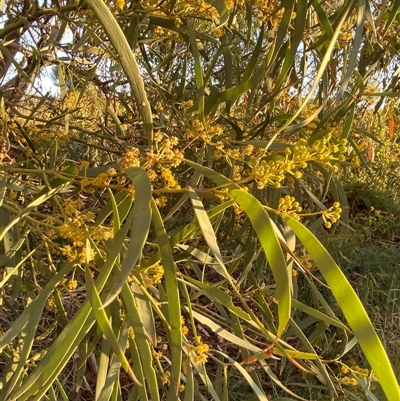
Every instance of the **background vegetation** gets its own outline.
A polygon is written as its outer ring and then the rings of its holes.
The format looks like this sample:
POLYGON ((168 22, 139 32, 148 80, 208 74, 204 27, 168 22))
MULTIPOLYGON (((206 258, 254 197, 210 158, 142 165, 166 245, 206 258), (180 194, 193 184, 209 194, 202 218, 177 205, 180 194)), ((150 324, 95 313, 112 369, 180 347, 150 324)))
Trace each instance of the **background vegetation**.
POLYGON ((159 1, 47 0, 41 2, 1 1, 0 118, 1 129, 0 174, 1 249, 0 262, 0 399, 5 400, 276 400, 399 400, 399 321, 398 290, 399 189, 398 100, 399 1, 350 1, 164 0, 159 1))

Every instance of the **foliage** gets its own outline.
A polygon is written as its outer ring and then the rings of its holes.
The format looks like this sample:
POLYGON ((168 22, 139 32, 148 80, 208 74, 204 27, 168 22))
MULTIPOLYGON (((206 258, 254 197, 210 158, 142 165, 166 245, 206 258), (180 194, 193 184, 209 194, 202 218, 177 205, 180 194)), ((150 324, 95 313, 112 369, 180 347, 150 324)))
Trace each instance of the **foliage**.
POLYGON ((400 307, 397 298, 400 286, 399 266, 397 257, 398 251, 398 247, 396 243, 379 241, 367 242, 360 244, 350 251, 346 253, 346 258, 342 260, 342 265, 350 278, 364 304, 368 306, 368 311, 375 326, 380 336, 384 341, 385 348, 390 355, 392 355, 396 375, 398 378, 400 374, 399 355, 399 329, 400 307))
POLYGON ((382 344, 354 288, 322 244, 349 237, 349 210, 344 190, 338 178, 371 161, 370 141, 378 142, 376 115, 388 122, 389 141, 393 142, 398 69, 398 2, 239 1, 104 1, 100 0, 24 2, 14 0, 4 4, 4 26, 0 29, 1 125, 3 136, 0 172, 2 302, 0 334, 1 364, 0 398, 6 400, 177 400, 233 399, 231 381, 241 381, 253 399, 375 399, 381 393, 390 401, 400 399, 396 378, 382 344), (366 366, 352 364, 351 350, 358 342, 365 356, 366 366), (41 84, 49 73, 56 82, 48 94, 41 84), (305 285, 311 299, 301 301, 305 285))

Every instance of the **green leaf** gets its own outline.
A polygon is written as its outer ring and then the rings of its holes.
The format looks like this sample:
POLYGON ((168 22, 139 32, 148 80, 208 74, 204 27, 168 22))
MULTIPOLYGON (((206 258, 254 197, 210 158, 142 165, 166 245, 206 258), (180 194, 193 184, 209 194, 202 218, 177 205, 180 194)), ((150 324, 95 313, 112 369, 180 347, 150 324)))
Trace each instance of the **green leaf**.
POLYGON ((159 390, 155 370, 153 364, 153 360, 152 353, 148 339, 153 337, 153 334, 146 331, 143 321, 147 319, 147 317, 140 313, 140 309, 137 305, 137 296, 132 291, 128 284, 124 283, 121 294, 128 317, 134 331, 135 336, 131 343, 135 343, 140 357, 143 375, 145 379, 152 400, 156 401, 159 400, 159 390))
POLYGON ((230 364, 232 364, 241 374, 253 391, 258 400, 263 401, 267 401, 269 400, 266 396, 264 392, 256 383, 252 378, 251 376, 243 366, 242 366, 236 361, 224 353, 223 352, 215 351, 215 352, 219 354, 228 360, 230 364))
POLYGON ((161 253, 164 270, 166 294, 168 301, 168 319, 170 323, 170 331, 169 335, 171 354, 171 382, 167 397, 167 401, 176 401, 179 393, 181 368, 182 364, 182 343, 181 320, 181 310, 177 279, 176 275, 177 267, 174 260, 170 243, 159 211, 154 200, 152 202, 153 222, 156 235, 161 253))
POLYGON ((196 39, 194 30, 192 24, 188 18, 187 23, 188 33, 190 41, 191 49, 192 54, 194 59, 194 68, 197 90, 197 101, 199 117, 203 124, 205 123, 204 116, 204 90, 203 71, 201 66, 198 40, 200 39, 196 39))
POLYGON ((291 308, 291 273, 289 270, 271 220, 268 214, 258 200, 243 190, 231 190, 229 193, 233 198, 243 209, 251 221, 258 238, 262 245, 275 280, 276 288, 276 295, 278 306, 278 311, 279 321, 277 335, 281 336, 284 332, 287 326, 289 320, 291 308))
POLYGON ((86 249, 87 258, 85 270, 85 282, 89 301, 92 306, 92 310, 102 332, 111 347, 117 356, 124 369, 132 380, 137 385, 142 386, 143 384, 138 381, 130 366, 128 361, 125 356, 124 351, 118 342, 105 310, 99 294, 94 283, 89 266, 90 250, 91 249, 89 240, 87 240, 86 249))
POLYGON ((381 385, 386 396, 389 401, 395 401, 400 399, 400 391, 392 368, 386 353, 378 336, 359 298, 343 273, 327 251, 313 234, 299 222, 286 214, 281 216, 293 230, 308 252, 316 264, 330 288, 338 303, 350 327, 356 336, 360 345, 381 385))
POLYGON ((150 203, 152 198, 151 183, 145 171, 137 167, 132 167, 124 171, 133 183, 135 190, 135 213, 133 217, 133 225, 131 239, 119 273, 115 278, 109 297, 103 306, 109 305, 117 296, 132 270, 136 265, 138 260, 141 255, 149 230, 151 221, 151 212, 150 203))
POLYGON ((242 339, 223 328, 212 320, 207 317, 204 314, 194 311, 189 312, 192 314, 194 318, 202 324, 208 327, 216 334, 222 338, 236 345, 254 352, 256 353, 262 351, 260 348, 249 342, 242 339))
POLYGON ((229 17, 229 10, 223 0, 205 0, 205 1, 213 6, 217 9, 220 19, 218 27, 225 25, 228 21, 229 17))
POLYGON ((217 243, 217 239, 214 230, 202 203, 199 197, 193 189, 189 187, 189 194, 198 223, 202 231, 203 236, 216 260, 219 266, 214 266, 215 270, 229 281, 231 281, 231 277, 227 271, 223 261, 221 252, 217 243))
POLYGON ((287 48, 282 68, 279 76, 277 81, 275 85, 275 90, 279 89, 283 81, 286 77, 295 59, 300 44, 303 38, 303 33, 306 26, 307 18, 307 14, 308 10, 306 2, 298 1, 296 3, 296 14, 294 32, 289 45, 287 48))
POLYGON ((118 55, 122 67, 129 81, 133 96, 136 101, 136 106, 139 110, 141 114, 148 143, 149 148, 152 149, 153 143, 153 122, 151 109, 144 87, 144 83, 136 59, 118 22, 111 12, 108 6, 104 2, 95 0, 88 0, 89 6, 94 10, 110 40, 118 55))
POLYGON ((198 287, 199 291, 207 295, 211 299, 213 299, 219 302, 227 308, 233 313, 234 313, 243 319, 247 321, 251 321, 250 316, 239 307, 234 305, 231 297, 225 291, 218 288, 216 286, 203 283, 190 277, 185 277, 186 280, 194 284, 198 287))
POLYGON ((355 69, 358 59, 361 47, 363 41, 364 25, 364 20, 366 12, 366 0, 359 0, 357 20, 356 31, 351 54, 349 60, 347 64, 347 68, 343 76, 340 88, 337 94, 337 102, 342 98, 355 69))

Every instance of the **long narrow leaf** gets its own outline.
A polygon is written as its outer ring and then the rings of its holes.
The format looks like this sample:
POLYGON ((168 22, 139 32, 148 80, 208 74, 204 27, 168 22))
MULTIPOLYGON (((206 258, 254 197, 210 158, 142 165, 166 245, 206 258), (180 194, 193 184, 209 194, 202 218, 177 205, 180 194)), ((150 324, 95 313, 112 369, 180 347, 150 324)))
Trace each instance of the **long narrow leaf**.
POLYGON ((343 273, 335 262, 326 250, 314 235, 298 221, 287 215, 282 215, 283 219, 288 223, 313 259, 329 286, 350 326, 357 338, 361 347, 376 375, 389 401, 396 401, 400 399, 400 390, 393 371, 386 353, 378 336, 359 298, 343 273))
POLYGON ((182 360, 182 343, 181 320, 181 310, 176 273, 177 267, 174 261, 172 251, 164 225, 159 211, 154 200, 152 202, 153 223, 160 248, 164 270, 166 285, 166 291, 168 302, 169 321, 171 328, 170 336, 171 358, 171 382, 167 397, 167 401, 175 401, 179 393, 180 379, 182 360))

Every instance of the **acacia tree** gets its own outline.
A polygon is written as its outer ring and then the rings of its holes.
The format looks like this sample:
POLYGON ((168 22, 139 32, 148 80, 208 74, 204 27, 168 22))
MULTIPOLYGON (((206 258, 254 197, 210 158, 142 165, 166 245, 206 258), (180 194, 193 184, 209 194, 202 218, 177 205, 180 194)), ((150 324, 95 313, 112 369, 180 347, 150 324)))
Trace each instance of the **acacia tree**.
POLYGON ((325 248, 340 234, 347 234, 349 218, 345 193, 338 179, 353 151, 364 165, 368 161, 359 145, 362 140, 375 140, 373 115, 389 105, 388 126, 392 136, 397 92, 398 2, 347 1, 183 1, 86 1, 7 2, 3 11, 0 75, 3 140, 0 197, 3 250, 1 290, 6 314, 2 313, 0 347, 3 351, 1 399, 7 400, 77 399, 116 400, 233 399, 230 387, 238 379, 260 401, 283 395, 299 398, 365 397, 371 400, 384 393, 388 400, 399 400, 398 386, 385 351, 354 290, 325 248), (350 351, 358 342, 370 366, 352 368, 350 351), (51 70, 56 85, 49 89, 42 84, 51 70))

